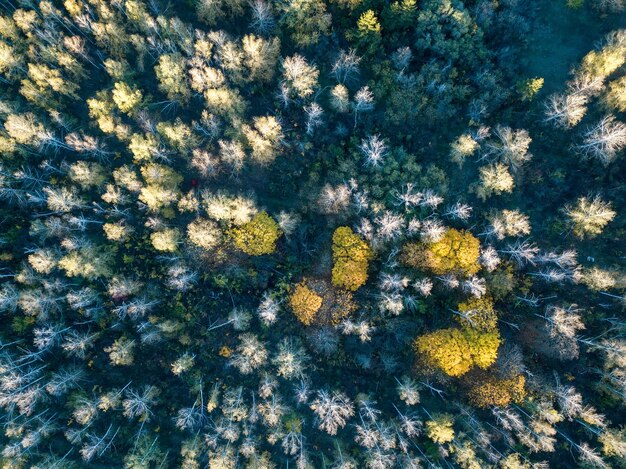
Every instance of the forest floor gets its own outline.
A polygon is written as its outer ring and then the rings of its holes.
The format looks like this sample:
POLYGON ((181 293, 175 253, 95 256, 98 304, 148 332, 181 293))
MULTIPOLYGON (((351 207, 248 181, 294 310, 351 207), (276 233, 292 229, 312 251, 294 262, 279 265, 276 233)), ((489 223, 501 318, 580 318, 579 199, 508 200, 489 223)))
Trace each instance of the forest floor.
POLYGON ((596 42, 601 40, 605 34, 615 29, 626 27, 626 15, 608 15, 600 16, 586 7, 575 9, 567 7, 565 0, 540 0, 537 20, 529 38, 529 46, 527 51, 524 55, 524 64, 528 76, 544 77, 545 81, 543 92, 550 93, 563 88, 572 67, 579 63, 583 56, 591 50, 596 42))

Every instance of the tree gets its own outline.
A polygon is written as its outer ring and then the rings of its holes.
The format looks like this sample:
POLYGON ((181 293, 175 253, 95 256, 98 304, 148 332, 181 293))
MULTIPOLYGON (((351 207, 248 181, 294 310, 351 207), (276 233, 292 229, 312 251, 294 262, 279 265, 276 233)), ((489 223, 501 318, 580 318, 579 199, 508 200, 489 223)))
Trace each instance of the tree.
POLYGON ((357 119, 360 112, 368 112, 374 110, 374 96, 372 92, 367 85, 358 90, 354 97, 354 101, 352 105, 353 112, 354 116, 354 123, 355 129, 357 124, 357 119))
POLYGON ((317 398, 311 403, 310 407, 314 412, 318 420, 318 428, 325 431, 331 435, 336 435, 339 428, 343 428, 346 424, 348 418, 354 415, 354 407, 350 399, 344 393, 337 391, 330 392, 323 390, 317 392, 317 398))
POLYGON ((480 298, 472 298, 465 302, 459 304, 457 314, 455 317, 464 327, 471 327, 481 331, 491 331, 497 328, 498 317, 493 305, 492 299, 487 296, 480 298))
POLYGON ((49 250, 39 249, 33 253, 28 256, 28 262, 36 272, 41 273, 47 274, 51 272, 57 265, 57 256, 55 256, 55 253, 49 250))
POLYGON ((496 163, 491 165, 481 167, 479 170, 480 180, 480 184, 476 189, 477 196, 484 200, 493 194, 499 195, 503 193, 511 193, 515 184, 507 165, 500 163, 496 163))
POLYGON ((114 341, 112 345, 103 350, 109 354, 110 361, 114 365, 119 365, 128 366, 133 364, 134 360, 134 355, 135 341, 127 337, 120 337, 114 341))
POLYGON ((414 347, 419 356, 428 367, 439 369, 450 376, 456 377, 464 375, 475 365, 484 369, 491 365, 497 359, 497 351, 501 341, 499 333, 497 329, 487 332, 481 332, 471 328, 458 329, 452 328, 450 329, 443 329, 420 336, 415 340, 414 347))
POLYGON ((150 239, 153 246, 157 251, 172 252, 177 251, 180 238, 180 233, 178 229, 172 228, 168 228, 155 232, 150 235, 150 239))
POLYGON ((444 413, 441 413, 432 415, 432 420, 426 421, 426 434, 432 441, 438 444, 444 444, 453 441, 455 437, 455 433, 453 428, 454 420, 452 415, 444 413))
POLYGON ((575 338, 579 331, 585 329, 585 326, 579 313, 580 311, 574 303, 567 308, 553 305, 547 306, 544 316, 548 324, 548 328, 551 337, 563 336, 571 339, 575 338))
POLYGON ((126 417, 130 419, 138 418, 142 421, 148 421, 153 413, 150 408, 150 406, 154 405, 160 392, 160 390, 154 386, 150 385, 144 387, 142 391, 138 391, 131 389, 126 392, 126 398, 121 402, 124 409, 123 414, 126 417))
POLYGON ((0 43, 0 73, 10 79, 14 77, 14 71, 22 69, 23 65, 22 60, 19 53, 18 54, 14 48, 4 42, 0 43))
POLYGON ((431 243, 411 242, 405 244, 402 249, 401 260, 407 266, 432 270, 435 274, 460 273, 471 275, 477 273, 480 268, 478 261, 480 254, 480 243, 470 232, 453 229, 448 229, 440 240, 431 243))
POLYGON ((623 0, 592 0, 592 7, 604 13, 614 13, 618 14, 625 10, 626 10, 626 2, 623 0))
POLYGON ((359 73, 359 66, 361 58, 357 56, 354 50, 351 49, 346 52, 345 50, 341 50, 332 67, 332 72, 337 82, 341 84, 352 81, 359 73))
POLYGON ((349 92, 348 88, 342 84, 337 84, 332 88, 331 93, 331 106, 338 112, 343 113, 348 112, 350 107, 349 92))
POLYGON ((569 128, 573 127, 581 121, 585 115, 587 110, 587 105, 589 98, 585 94, 579 93, 571 93, 569 94, 556 94, 549 97, 545 105, 545 121, 561 128, 569 128))
POLYGON ((101 187, 104 183, 107 177, 104 167, 97 163, 92 162, 78 161, 70 166, 68 174, 71 180, 77 183, 84 189, 92 187, 101 187))
POLYGON ((569 221, 575 235, 581 238, 587 237, 592 238, 600 234, 608 223, 616 216, 616 212, 611 208, 611 203, 604 201, 597 195, 592 198, 590 197, 580 197, 575 205, 566 205, 563 210, 569 221))
POLYGON ((284 81, 290 95, 294 95, 300 98, 306 98, 313 94, 314 89, 317 85, 319 71, 314 65, 309 65, 305 58, 297 54, 284 59, 282 64, 284 81))
POLYGON ((296 285, 289 298, 289 302, 293 312, 297 319, 302 323, 307 326, 311 324, 315 318, 316 314, 322 306, 323 298, 307 287, 306 282, 303 280, 300 284, 296 285))
POLYGON ((497 239, 501 240, 508 236, 518 236, 530 234, 531 230, 530 222, 528 216, 516 210, 507 210, 505 209, 494 215, 491 220, 491 226, 489 230, 489 235, 494 235, 497 239))
POLYGON ((270 33, 275 25, 274 13, 271 5, 263 0, 254 0, 251 4, 252 21, 251 25, 257 32, 264 35, 270 33))
POLYGON ((452 160, 460 166, 462 166, 465 160, 475 154, 480 146, 478 142, 469 134, 464 134, 466 135, 461 135, 458 139, 451 144, 450 156, 452 160))
POLYGON ((131 136, 128 146, 128 148, 133 155, 133 160, 137 163, 147 160, 149 161, 159 153, 159 142, 157 136, 151 133, 144 134, 136 133, 131 136))
POLYGON ((527 131, 522 129, 514 130, 509 127, 497 126, 494 131, 495 140, 488 140, 485 145, 485 153, 483 158, 493 158, 509 166, 515 172, 525 163, 529 161, 532 157, 528 150, 532 140, 527 131))
POLYGON ((217 224, 211 220, 201 218, 197 218, 190 223, 187 227, 187 235, 190 242, 195 245, 207 250, 210 250, 214 248, 220 243, 222 236, 222 232, 217 224))
POLYGON ((517 90, 521 97, 525 101, 531 101, 536 95, 540 91, 544 84, 544 79, 539 77, 531 78, 518 82, 517 90))
POLYGON ((132 229, 120 222, 117 223, 104 223, 102 227, 106 237, 110 240, 115 241, 123 241, 127 240, 129 236, 132 231, 132 229))
POLYGON ((65 270, 67 276, 72 277, 83 277, 89 279, 93 279, 101 277, 108 277, 111 273, 110 262, 111 264, 111 256, 109 252, 103 250, 93 246, 85 246, 78 250, 71 251, 60 259, 58 263, 59 267, 65 270))
POLYGON ((179 54, 164 54, 159 57, 159 62, 154 68, 159 85, 159 89, 166 94, 169 100, 185 102, 189 99, 191 93, 187 81, 185 65, 184 59, 179 54))
POLYGON ((171 365, 171 370, 174 375, 179 376, 185 372, 191 369, 195 363, 195 356, 188 353, 184 353, 184 354, 175 360, 171 365))
POLYGON ((140 90, 123 82, 115 82, 112 94, 112 98, 119 110, 129 115, 134 115, 138 108, 142 102, 143 96, 140 90))
POLYGON ((354 35, 359 46, 364 47, 367 52, 371 54, 375 52, 379 48, 381 40, 381 27, 375 12, 372 10, 368 10, 363 12, 357 21, 357 27, 354 35))
POLYGON ((602 453, 608 457, 614 457, 618 459, 622 459, 626 458, 626 429, 622 426, 621 428, 611 429, 606 428, 598 438, 598 440, 602 445, 602 453))
POLYGON ((611 111, 626 112, 626 75, 609 83, 607 92, 603 97, 603 105, 611 111))
POLYGON ((329 184, 325 184, 322 188, 318 197, 317 205, 322 214, 339 214, 347 212, 351 203, 351 193, 349 187, 345 184, 341 184, 333 187, 329 184))
POLYGON ((616 273, 610 270, 603 269, 595 266, 584 270, 583 270, 580 281, 593 290, 598 291, 605 291, 614 287, 616 283, 616 273))
POLYGON ((217 22, 226 18, 231 18, 240 16, 244 14, 245 2, 241 0, 199 0, 196 4, 196 11, 199 18, 210 26, 214 26, 217 22))
POLYGON ((253 118, 254 128, 247 125, 242 125, 242 131, 246 138, 248 144, 252 150, 252 158, 259 163, 265 165, 271 163, 275 158, 283 137, 281 125, 278 122, 275 117, 271 116, 264 116, 253 118))
POLYGON ((498 329, 486 332, 482 332, 472 328, 465 328, 463 331, 468 343, 470 353, 472 358, 473 364, 484 370, 494 363, 497 357, 499 347, 502 342, 498 329))
POLYGON ((419 384, 409 377, 405 375, 400 382, 396 377, 398 385, 396 389, 401 400, 408 405, 415 405, 419 403, 420 399, 419 390, 420 388, 419 384))
POLYGON ((209 217, 218 221, 224 221, 239 226, 251 221, 258 211, 253 200, 240 196, 230 196, 223 193, 219 193, 215 194, 205 190, 202 195, 204 209, 209 217))
MULTIPOLYGON (((76 91, 80 88, 75 83, 63 78, 59 69, 54 69, 42 64, 28 63, 28 79, 22 81, 22 87, 20 91, 26 98, 31 100, 39 95, 51 96, 47 90, 52 90, 60 94, 77 99, 76 91)), ((33 100, 37 103, 37 98, 33 100)))
POLYGON ((310 359, 303 348, 299 344, 299 342, 286 338, 278 344, 278 352, 272 361, 277 370, 277 375, 289 380, 291 379, 303 377, 303 373, 310 359))
POLYGON ((239 342, 236 351, 232 356, 230 360, 230 364, 235 367, 243 374, 249 374, 260 367, 267 361, 268 353, 263 343, 259 341, 255 335, 250 333, 245 333, 238 336, 239 342))
POLYGON ((609 115, 605 117, 595 125, 588 128, 583 137, 583 142, 575 146, 582 158, 600 161, 604 166, 608 166, 616 157, 618 153, 626 147, 626 124, 616 120, 614 117, 609 115))
POLYGON ((178 118, 173 122, 159 122, 156 127, 156 128, 159 133, 168 144, 179 151, 185 153, 189 152, 198 142, 198 139, 190 127, 179 118, 178 118))
POLYGON ((622 66, 626 61, 623 54, 623 45, 619 45, 623 38, 617 31, 614 35, 608 34, 604 46, 600 49, 589 52, 583 59, 580 66, 578 74, 597 78, 602 81, 622 66))
POLYGON ((280 42, 278 38, 274 38, 270 41, 251 35, 245 35, 242 40, 243 63, 248 72, 248 80, 252 82, 261 82, 263 83, 270 82, 274 76, 277 62, 280 51, 280 42))
POLYGON ((348 227, 343 226, 336 229, 333 235, 332 242, 332 253, 333 259, 332 280, 333 284, 351 291, 355 291, 367 281, 367 271, 369 261, 373 258, 373 254, 370 248, 365 241, 364 241, 348 227))
POLYGON ((326 12, 326 6, 324 2, 320 0, 289 0, 283 8, 284 14, 280 21, 282 25, 286 26, 291 33, 291 38, 296 45, 303 47, 311 46, 317 44, 322 36, 328 35, 331 24, 331 15, 326 12))
POLYGON ((266 212, 261 212, 256 215, 248 222, 238 227, 231 229, 228 233, 237 248, 250 255, 257 256, 273 253, 276 248, 276 243, 282 232, 274 219, 269 216, 266 212))
POLYGON ((29 112, 24 114, 8 114, 4 123, 4 128, 8 135, 18 143, 30 145, 37 145, 45 139, 45 128, 38 120, 34 114, 29 112))
POLYGON ((445 373, 451 376, 460 376, 468 372, 471 367, 472 362, 467 341, 460 329, 443 329, 432 333, 421 336, 415 341, 415 349, 424 359, 425 363, 429 366, 433 366, 440 369, 445 373))
POLYGON ((501 379, 485 374, 480 374, 472 378, 468 398, 473 405, 483 408, 492 406, 505 407, 513 402, 518 403, 522 402, 526 394, 525 385, 525 377, 521 375, 508 379, 501 379))
POLYGON ((183 178, 175 171, 170 167, 154 163, 150 163, 141 167, 141 173, 146 183, 141 189, 139 199, 147 205, 150 210, 156 211, 173 203, 179 196, 179 192, 178 187, 183 178))
POLYGON ((383 163, 384 158, 387 154, 387 146, 383 138, 382 140, 379 135, 372 135, 361 141, 360 149, 365 158, 365 165, 367 166, 380 167, 383 163))

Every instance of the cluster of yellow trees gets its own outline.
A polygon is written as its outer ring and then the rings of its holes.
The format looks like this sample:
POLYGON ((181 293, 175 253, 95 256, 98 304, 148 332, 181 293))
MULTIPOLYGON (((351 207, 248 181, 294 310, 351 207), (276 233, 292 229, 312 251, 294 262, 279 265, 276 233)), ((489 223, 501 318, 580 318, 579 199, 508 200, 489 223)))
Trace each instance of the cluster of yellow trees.
POLYGON ((403 248, 401 259, 407 266, 429 270, 436 274, 457 273, 471 275, 476 273, 480 268, 478 261, 480 253, 480 243, 471 233, 450 228, 439 241, 433 243, 411 242, 406 244, 403 248))
POLYGON ((307 327, 313 323, 336 323, 351 313, 355 308, 352 299, 352 292, 364 285, 368 277, 367 271, 369 262, 373 257, 373 252, 366 242, 349 227, 343 226, 336 229, 332 238, 332 256, 333 260, 332 277, 332 285, 338 288, 332 288, 323 281, 310 281, 304 280, 293 288, 289 301, 292 310, 297 319, 307 327))
MULTIPOLYGON (((472 371, 473 369, 486 370, 492 366, 496 360, 502 340, 497 325, 497 315, 492 300, 488 295, 480 298, 472 298, 458 305, 455 317, 461 327, 455 327, 442 329, 419 336, 414 343, 414 347, 422 364, 430 371, 440 371, 453 377, 471 376, 466 380, 470 401, 478 406, 502 405, 521 400, 525 394, 525 379, 522 375, 502 379, 492 375, 485 371, 472 371)), ((408 243, 404 246, 401 259, 408 266, 432 271, 437 274, 473 275, 481 269, 479 264, 480 246, 478 239, 468 232, 449 229, 440 240, 430 243, 416 242, 408 243)))

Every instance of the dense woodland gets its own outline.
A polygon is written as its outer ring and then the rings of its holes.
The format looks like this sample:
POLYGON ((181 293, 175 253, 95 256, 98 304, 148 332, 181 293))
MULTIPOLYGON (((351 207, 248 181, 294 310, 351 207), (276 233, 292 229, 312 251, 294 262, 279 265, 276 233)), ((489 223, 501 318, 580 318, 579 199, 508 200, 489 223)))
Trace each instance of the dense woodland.
POLYGON ((0 460, 4 469, 143 468, 226 469, 545 468, 626 468, 626 1, 611 0, 0 0, 0 460))

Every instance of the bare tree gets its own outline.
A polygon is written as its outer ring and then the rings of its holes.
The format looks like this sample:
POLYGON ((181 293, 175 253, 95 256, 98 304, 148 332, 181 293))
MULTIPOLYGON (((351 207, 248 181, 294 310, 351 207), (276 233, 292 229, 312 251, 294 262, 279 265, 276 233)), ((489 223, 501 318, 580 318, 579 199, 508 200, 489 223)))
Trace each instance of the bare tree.
POLYGON ((357 56, 355 51, 352 49, 347 50, 349 51, 341 50, 332 67, 332 72, 337 82, 342 84, 355 78, 359 73, 359 66, 361 58, 357 56))
POLYGON ((351 401, 344 393, 337 391, 331 393, 323 390, 317 392, 317 398, 309 405, 316 415, 318 420, 318 428, 325 431, 331 435, 335 435, 339 429, 344 427, 348 418, 354 415, 354 407, 351 401))
POLYGON ((605 117, 595 125, 588 128, 584 134, 582 143, 575 146, 576 149, 584 159, 594 159, 599 161, 605 166, 611 163, 622 149, 626 148, 626 124, 616 120, 614 116, 609 116, 605 117))
POLYGON ((380 135, 372 135, 361 141, 360 149, 365 158, 365 165, 368 166, 378 167, 382 165, 384 158, 387 154, 387 146, 384 140, 380 138, 380 135))
POLYGON ((552 124, 560 128, 571 128, 580 122, 586 113, 587 107, 588 97, 582 94, 557 94, 549 97, 545 105, 545 122, 552 124))
POLYGON ((529 146, 532 140, 527 131, 522 129, 514 130, 509 127, 497 126, 493 133, 495 139, 489 140, 484 144, 485 152, 481 159, 488 159, 497 160, 509 166, 515 172, 525 163, 531 159, 532 155, 528 152, 529 146))

